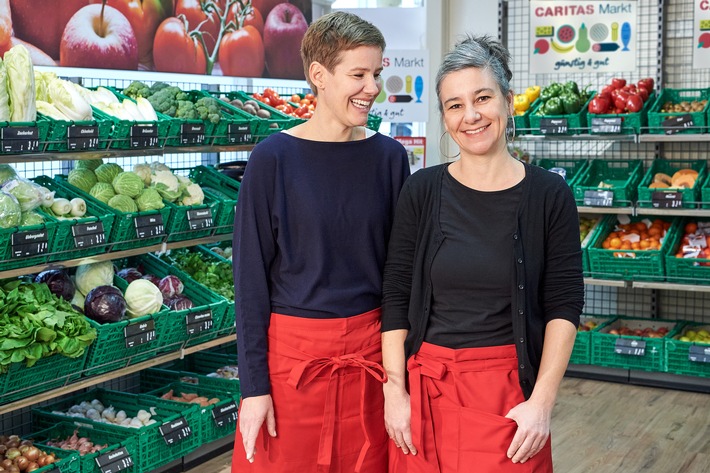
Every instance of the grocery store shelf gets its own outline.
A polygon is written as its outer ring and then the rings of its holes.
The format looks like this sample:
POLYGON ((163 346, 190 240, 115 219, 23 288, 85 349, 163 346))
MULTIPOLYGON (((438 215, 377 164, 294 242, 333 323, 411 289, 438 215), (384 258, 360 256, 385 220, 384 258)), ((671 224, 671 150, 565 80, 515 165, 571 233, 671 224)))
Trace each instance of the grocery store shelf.
POLYGON ((602 279, 593 278, 589 277, 584 277, 584 283, 586 284, 598 286, 621 287, 630 287, 630 282, 622 280, 602 279))
POLYGON ((710 209, 664 209, 658 208, 636 207, 635 215, 657 215, 680 216, 684 216, 705 217, 710 216, 710 209))
POLYGON ((618 368, 614 368, 591 365, 584 365, 570 364, 565 374, 567 376, 613 382, 647 386, 669 389, 675 389, 705 393, 710 393, 710 378, 677 375, 671 373, 653 372, 648 372, 618 368))
POLYGON ((671 142, 679 142, 683 143, 694 142, 710 142, 710 134, 699 134, 677 133, 675 134, 644 134, 638 135, 639 138, 639 142, 644 143, 671 142))
POLYGON ((60 396, 65 395, 107 381, 124 376, 170 361, 177 359, 181 359, 185 356, 194 353, 227 343, 233 342, 237 339, 235 335, 230 335, 222 337, 197 345, 184 348, 178 351, 158 356, 149 360, 93 377, 87 378, 83 378, 78 381, 68 385, 33 395, 27 398, 12 402, 4 405, 0 405, 0 415, 44 401, 60 396))
POLYGON ((699 285, 683 284, 668 282, 657 282, 637 281, 633 281, 632 288, 643 289, 677 290, 679 291, 698 292, 710 292, 710 285, 699 285))
MULTIPOLYGON (((515 136, 515 140, 528 141, 539 141, 543 140, 554 141, 595 141, 638 142, 638 135, 632 134, 577 134, 573 135, 553 134, 542 135, 523 134, 515 136)), ((658 135, 662 137, 666 135, 658 135)))
POLYGON ((578 213, 604 214, 621 214, 634 215, 634 207, 602 207, 582 206, 578 206, 578 213))

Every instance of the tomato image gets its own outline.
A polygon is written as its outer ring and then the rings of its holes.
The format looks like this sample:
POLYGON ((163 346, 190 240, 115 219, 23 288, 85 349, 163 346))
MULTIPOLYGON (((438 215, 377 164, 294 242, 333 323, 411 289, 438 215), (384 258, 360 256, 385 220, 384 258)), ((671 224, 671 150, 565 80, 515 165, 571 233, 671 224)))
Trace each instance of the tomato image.
POLYGON ((186 24, 178 18, 168 18, 161 23, 156 33, 153 46, 153 54, 156 71, 197 74, 206 74, 206 60, 203 48, 197 39, 189 36, 186 24))
MULTIPOLYGON (((212 12, 208 15, 202 10, 202 0, 177 0, 175 4, 175 16, 184 15, 187 20, 188 26, 188 31, 199 29, 203 34, 204 41, 210 55, 212 54, 220 31, 220 19, 216 12, 212 12)), ((219 1, 219 8, 224 8, 223 1, 219 1)))
POLYGON ((223 74, 227 76, 254 77, 261 77, 264 70, 265 63, 264 46, 261 36, 253 26, 248 25, 240 29, 226 34, 222 39, 219 49, 219 63, 223 74))

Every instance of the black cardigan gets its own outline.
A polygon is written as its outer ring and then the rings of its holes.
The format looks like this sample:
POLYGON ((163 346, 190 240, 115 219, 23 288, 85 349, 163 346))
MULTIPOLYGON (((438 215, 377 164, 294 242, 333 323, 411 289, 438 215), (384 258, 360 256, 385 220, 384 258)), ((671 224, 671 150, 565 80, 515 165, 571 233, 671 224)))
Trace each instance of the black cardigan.
MULTIPOLYGON (((539 369, 546 323, 553 319, 565 319, 577 326, 584 303, 584 288, 577 208, 571 190, 561 176, 538 167, 525 164, 526 176, 523 182, 523 192, 518 212, 518 229, 513 235, 501 235, 501 244, 508 240, 514 249, 515 280, 511 281, 511 303, 514 336, 519 364, 520 385, 526 398, 531 395, 539 369)), ((434 256, 444 239, 439 223, 439 214, 443 173, 447 164, 419 170, 406 181, 399 198, 384 271, 382 332, 404 328, 409 331, 405 343, 405 351, 407 359, 418 351, 423 341, 428 321, 431 298, 430 272, 434 256)))

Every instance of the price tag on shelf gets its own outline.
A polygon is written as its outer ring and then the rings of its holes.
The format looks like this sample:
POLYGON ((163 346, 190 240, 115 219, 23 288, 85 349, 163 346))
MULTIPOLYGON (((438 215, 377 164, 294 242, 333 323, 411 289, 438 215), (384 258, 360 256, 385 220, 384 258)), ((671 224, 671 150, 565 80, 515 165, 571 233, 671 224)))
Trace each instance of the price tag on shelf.
POLYGON ((11 127, 0 127, 0 141, 2 141, 2 150, 4 153, 23 152, 33 152, 39 150, 39 132, 37 127, 11 127))
POLYGON ((616 354, 620 354, 638 356, 645 356, 645 352, 646 342, 642 340, 629 339, 620 337, 616 339, 614 351, 616 354))
POLYGON ((190 313, 186 315, 186 331, 188 335, 196 334, 213 328, 213 320, 212 311, 208 309, 209 310, 190 313))
POLYGON ((622 130, 622 117, 595 117, 591 119, 591 129, 593 133, 619 134, 622 130))
POLYGON ((102 473, 116 473, 120 471, 125 470, 133 466, 133 462, 132 458, 125 447, 120 448, 101 455, 95 458, 95 461, 102 473))
POLYGON ((710 346, 691 345, 689 348, 689 352, 688 357, 689 361, 694 362, 706 363, 710 363, 710 346))
POLYGON ((238 416, 238 409, 236 401, 232 401, 222 406, 213 408, 212 413, 212 417, 214 422, 217 427, 221 428, 231 423, 236 423, 238 416))
POLYGON ((157 125, 133 125, 130 130, 130 146, 133 148, 151 148, 159 146, 158 130, 157 125))
POLYGON ((212 210, 209 208, 203 208, 201 209, 187 210, 187 219, 191 230, 199 230, 207 228, 211 228, 213 225, 213 221, 212 210))
POLYGON ((205 123, 197 124, 186 123, 181 125, 181 144, 185 145, 196 144, 200 145, 205 143, 205 123))
POLYGON ((250 144, 253 138, 250 124, 229 124, 227 134, 228 140, 230 144, 250 144))
POLYGON ((568 130, 568 120, 564 118, 560 119, 544 118, 540 118, 540 130, 542 134, 567 134, 568 130))
POLYGON ((665 120, 660 124, 664 130, 666 134, 673 134, 678 132, 684 129, 689 128, 695 126, 692 116, 689 114, 685 114, 677 116, 665 120))
POLYGON ((167 445, 173 445, 189 437, 192 433, 191 429, 184 417, 181 417, 176 420, 171 422, 166 422, 159 427, 159 430, 164 440, 167 445))
POLYGON ((677 192, 654 191, 652 194, 652 206, 655 208, 678 208, 682 207, 683 197, 681 192, 677 192))
POLYGON ((97 126, 82 126, 72 125, 67 128, 67 146, 69 150, 85 150, 98 148, 99 143, 99 132, 97 126))
POLYGON ((154 237, 165 234, 164 225, 162 215, 161 213, 143 216, 138 216, 134 218, 134 222, 137 238, 141 239, 154 237))
POLYGON ((16 232, 11 235, 11 251, 14 258, 33 256, 46 253, 48 249, 48 235, 46 229, 34 231, 16 232))
POLYGON ((103 245, 106 241, 105 231, 102 222, 99 221, 86 224, 76 224, 72 226, 72 233, 74 241, 74 245, 76 249, 86 248, 103 245))
POLYGON ((57 466, 57 467, 50 469, 52 470, 46 470, 48 471, 42 473, 62 473, 61 469, 57 466))
POLYGON ((612 206, 614 196, 613 191, 585 190, 584 195, 583 204, 586 206, 591 206, 608 207, 612 206))
POLYGON ((151 342, 156 340, 156 336, 154 320, 151 319, 147 321, 129 324, 124 327, 125 348, 129 348, 151 342))

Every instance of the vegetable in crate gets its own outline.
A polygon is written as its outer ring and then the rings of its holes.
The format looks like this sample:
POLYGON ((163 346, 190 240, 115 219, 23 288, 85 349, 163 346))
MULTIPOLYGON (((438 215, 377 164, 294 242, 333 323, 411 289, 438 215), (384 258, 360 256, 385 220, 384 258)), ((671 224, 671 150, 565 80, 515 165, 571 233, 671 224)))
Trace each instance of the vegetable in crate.
POLYGON ((214 259, 206 258, 203 253, 185 248, 173 250, 159 257, 164 260, 189 274, 194 280, 230 301, 234 301, 234 289, 232 269, 232 265, 226 262, 218 261, 214 259))
POLYGON ((19 177, 6 182, 2 187, 2 191, 12 195, 15 197, 20 205, 21 211, 26 212, 33 210, 42 205, 43 193, 38 185, 31 181, 19 177))
POLYGON ((127 305, 125 298, 119 289, 110 285, 103 285, 94 288, 87 294, 84 305, 84 311, 85 315, 100 324, 117 322, 123 319, 126 313, 127 305))
POLYGON ((98 168, 102 163, 103 165, 103 160, 99 158, 100 159, 83 160, 79 160, 74 162, 74 169, 87 169, 93 171, 98 168))
POLYGON ((122 195, 134 198, 138 196, 144 187, 143 180, 135 173, 129 171, 127 172, 119 172, 112 181, 112 184, 116 193, 122 195))
POLYGON ((27 226, 40 225, 45 222, 44 218, 38 213, 34 211, 22 213, 20 222, 18 226, 27 226))
MULTIPOLYGON (((3 86, 4 87, 0 87, 0 121, 5 122, 9 122, 11 118, 11 112, 8 92, 7 87, 3 86)), ((7 84, 7 70, 4 62, 0 61, 0 84, 7 84)))
POLYGON ((116 195, 115 191, 113 187, 110 183, 99 182, 90 189, 89 194, 93 197, 102 202, 106 204, 116 195))
POLYGON ((108 444, 95 444, 88 438, 78 436, 78 429, 73 432, 73 434, 65 439, 54 439, 46 441, 46 445, 67 450, 77 451, 81 456, 98 452, 108 447, 108 444))
POLYGON ((137 279, 140 279, 144 276, 137 269, 132 267, 128 267, 120 270, 116 273, 119 277, 125 280, 130 283, 137 279))
POLYGON ((97 178, 98 182, 105 183, 112 183, 115 178, 121 173, 124 172, 123 168, 119 165, 115 163, 104 163, 97 167, 94 171, 97 178))
POLYGON ((136 203, 130 196, 118 194, 111 198, 107 205, 121 212, 130 213, 137 212, 138 208, 136 203))
POLYGON ((34 445, 33 440, 22 440, 18 435, 11 435, 7 436, 3 435, 0 439, 0 451, 2 452, 3 460, 0 464, 0 473, 29 473, 40 468, 51 472, 53 468, 46 469, 41 467, 49 466, 57 461, 55 456, 44 451, 34 445))
POLYGON ((167 275, 160 280, 158 287, 161 293, 167 298, 173 297, 182 293, 184 289, 184 286, 182 282, 177 276, 173 275, 167 275))
POLYGON ((154 284, 147 280, 139 278, 131 282, 125 291, 124 296, 127 306, 127 313, 130 318, 134 318, 156 313, 160 311, 163 303, 163 294, 154 284))
POLYGON ((637 113, 641 111, 645 103, 653 92, 653 79, 642 79, 636 84, 627 84, 626 80, 622 78, 613 78, 609 85, 605 86, 590 102, 588 106, 588 112, 592 114, 614 114, 637 113))
POLYGON ((575 114, 579 112, 588 99, 589 95, 586 89, 580 91, 576 82, 572 81, 568 81, 564 83, 553 83, 543 88, 540 93, 540 98, 542 102, 536 114, 541 116, 571 114, 575 114))
POLYGON ((164 303, 168 306, 171 310, 176 311, 186 310, 194 307, 194 303, 186 296, 183 294, 178 294, 173 296, 166 299, 164 303))
POLYGON ((11 228, 20 225, 22 212, 18 201, 14 196, 3 191, 0 191, 0 228, 11 228))
POLYGON ((23 45, 16 45, 4 54, 4 62, 7 72, 7 87, 11 112, 10 121, 15 122, 32 122, 36 121, 36 94, 33 67, 29 52, 23 45))
POLYGON ((41 272, 34 278, 34 282, 46 284, 51 292, 58 297, 70 302, 73 300, 76 290, 74 283, 68 274, 63 270, 56 270, 48 270, 41 272))
POLYGON ((165 205, 163 201, 162 197, 159 192, 155 189, 149 187, 142 190, 140 195, 135 199, 136 204, 140 212, 141 211, 158 210, 163 208, 165 205))
POLYGON ((98 181, 93 170, 86 168, 75 168, 69 172, 67 179, 69 184, 87 193, 89 193, 91 189, 98 181))
POLYGON ((13 179, 17 177, 16 172, 13 167, 7 164, 0 164, 0 186, 13 179))
POLYGON ((104 285, 112 285, 114 274, 113 262, 109 261, 100 262, 78 265, 75 275, 75 281, 76 287, 82 294, 87 295, 93 288, 104 285))

